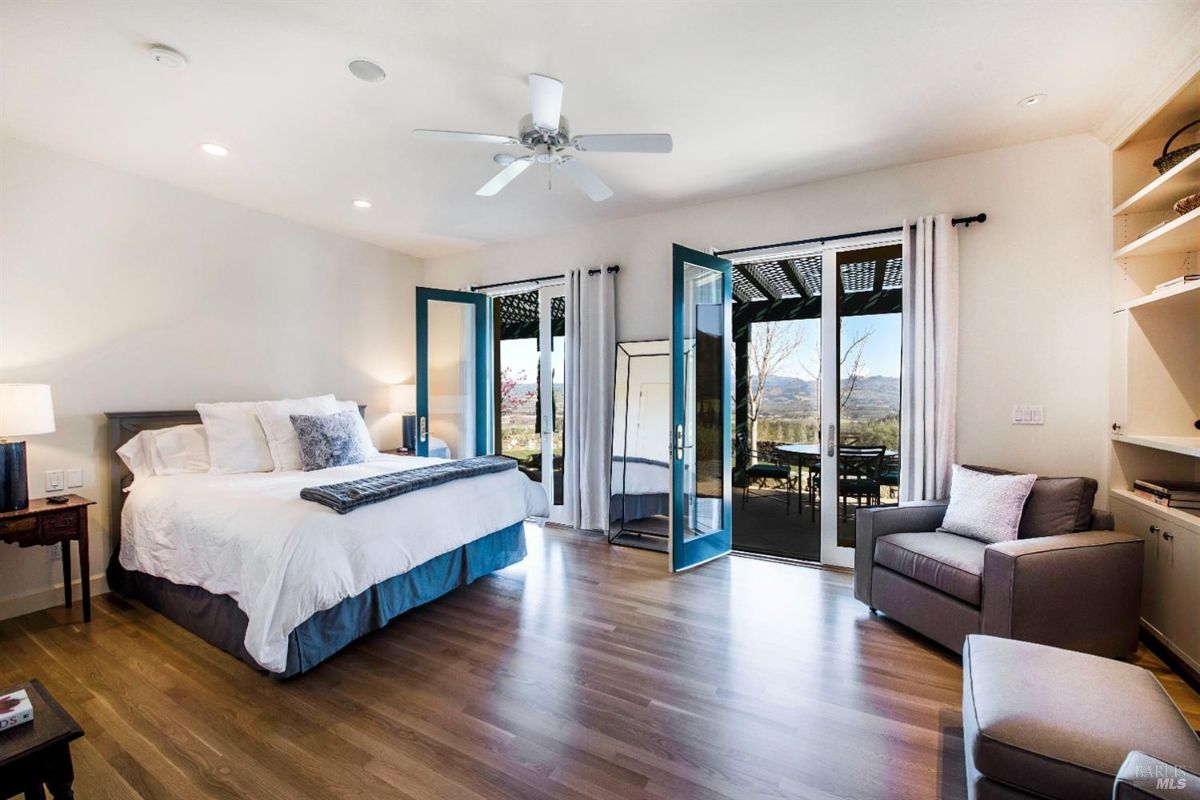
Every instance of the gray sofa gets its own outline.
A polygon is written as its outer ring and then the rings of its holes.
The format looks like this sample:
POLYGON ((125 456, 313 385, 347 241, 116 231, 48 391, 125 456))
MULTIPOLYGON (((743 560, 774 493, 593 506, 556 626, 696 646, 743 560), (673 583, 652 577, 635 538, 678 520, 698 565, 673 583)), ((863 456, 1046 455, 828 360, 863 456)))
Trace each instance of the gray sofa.
POLYGON ((855 598, 960 654, 967 635, 979 633, 1046 644, 1111 657, 1126 657, 1137 649, 1142 573, 1143 541, 1136 536, 1112 531, 1112 515, 1091 509, 1097 483, 1087 478, 1039 478, 1025 505, 1017 541, 990 544, 939 530, 948 501, 930 501, 858 510, 855 564, 855 598))
POLYGON ((970 800, 1014 800, 1018 798, 1060 798, 1064 800, 1200 799, 1200 740, 1153 674, 1134 665, 1051 647, 973 634, 966 639, 963 654, 963 727, 968 793, 970 800))

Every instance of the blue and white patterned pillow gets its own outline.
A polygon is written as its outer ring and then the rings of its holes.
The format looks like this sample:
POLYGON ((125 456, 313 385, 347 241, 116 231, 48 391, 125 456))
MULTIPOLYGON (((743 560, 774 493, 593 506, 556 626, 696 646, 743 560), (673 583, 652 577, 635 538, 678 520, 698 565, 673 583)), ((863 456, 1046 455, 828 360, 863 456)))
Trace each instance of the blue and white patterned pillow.
POLYGON ((308 471, 364 462, 364 455, 358 433, 357 422, 358 411, 343 411, 327 415, 290 415, 290 419, 297 434, 302 469, 308 471))

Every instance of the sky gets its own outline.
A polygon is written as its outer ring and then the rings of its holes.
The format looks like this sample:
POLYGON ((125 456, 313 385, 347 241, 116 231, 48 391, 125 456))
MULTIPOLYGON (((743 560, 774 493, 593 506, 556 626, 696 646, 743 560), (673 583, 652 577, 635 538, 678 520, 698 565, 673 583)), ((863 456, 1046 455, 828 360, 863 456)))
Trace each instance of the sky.
MULTIPOLYGON (((859 374, 899 378, 901 341, 900 314, 843 317, 842 341, 847 344, 868 330, 873 331, 864 346, 863 361, 859 374)), ((806 341, 792 356, 779 367, 778 374, 783 376, 811 379, 818 373, 820 318, 807 320, 797 320, 784 324, 803 326, 806 332, 806 341)))

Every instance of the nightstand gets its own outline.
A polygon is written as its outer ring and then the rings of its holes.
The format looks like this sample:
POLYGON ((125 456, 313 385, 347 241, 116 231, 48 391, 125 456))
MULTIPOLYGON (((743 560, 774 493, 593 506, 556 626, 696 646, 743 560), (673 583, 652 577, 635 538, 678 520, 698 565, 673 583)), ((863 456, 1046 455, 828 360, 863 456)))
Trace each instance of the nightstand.
POLYGON ((95 503, 77 494, 59 495, 66 498, 66 503, 52 504, 44 498, 31 500, 27 508, 16 511, 0 513, 0 541, 22 547, 62 545, 62 560, 65 602, 67 608, 72 607, 72 588, 70 542, 75 539, 78 543, 84 622, 90 622, 91 615, 88 540, 88 507, 95 503))

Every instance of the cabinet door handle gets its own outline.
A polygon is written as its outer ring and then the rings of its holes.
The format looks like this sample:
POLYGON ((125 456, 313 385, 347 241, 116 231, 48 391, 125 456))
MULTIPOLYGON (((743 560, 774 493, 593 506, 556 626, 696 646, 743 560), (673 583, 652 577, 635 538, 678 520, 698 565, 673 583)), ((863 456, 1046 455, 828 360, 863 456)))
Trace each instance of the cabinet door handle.
POLYGON ((1154 524, 1149 527, 1149 532, 1156 535, 1160 532, 1160 528, 1154 524))
POLYGON ((1164 531, 1162 534, 1163 539, 1167 541, 1171 541, 1174 539, 1174 535, 1170 532, 1164 531))

